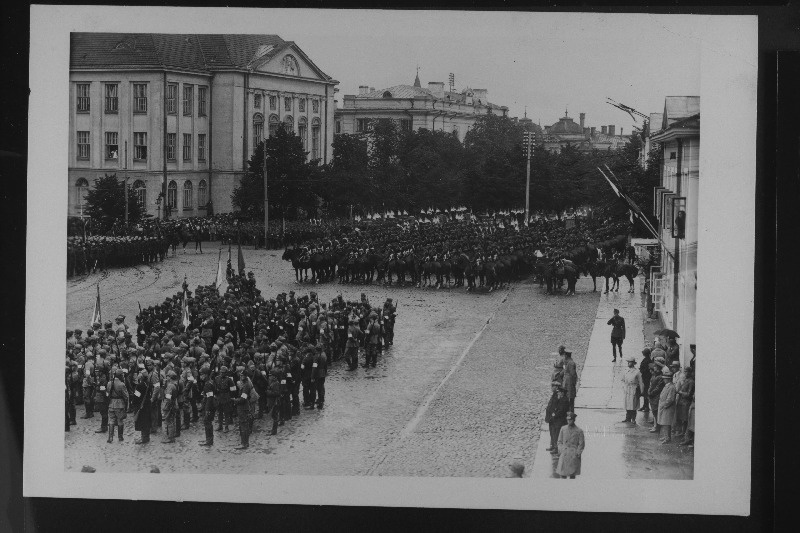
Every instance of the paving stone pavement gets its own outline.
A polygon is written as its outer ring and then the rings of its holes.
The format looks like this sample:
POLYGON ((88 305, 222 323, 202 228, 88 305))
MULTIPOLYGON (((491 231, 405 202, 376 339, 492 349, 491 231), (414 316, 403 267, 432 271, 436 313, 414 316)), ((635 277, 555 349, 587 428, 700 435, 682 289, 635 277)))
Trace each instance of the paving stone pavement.
MULTIPOLYGON (((606 323, 613 315, 613 309, 617 308, 626 322, 626 337, 623 344, 624 355, 634 355, 638 363, 642 357, 641 352, 645 345, 645 331, 646 313, 640 293, 642 277, 635 280, 634 293, 626 293, 628 284, 623 279, 621 291, 601 295, 597 308, 585 363, 579 367, 579 386, 575 402, 576 424, 584 430, 586 446, 582 456, 581 477, 593 479, 693 479, 694 452, 692 448, 677 446, 678 440, 673 439, 673 444, 660 445, 657 436, 648 432, 652 425, 652 417, 649 413, 637 412, 637 425, 631 425, 620 422, 625 417, 623 388, 621 379, 626 363, 619 357, 613 363, 610 339, 611 326, 606 323)), ((558 459, 544 449, 550 444, 547 424, 542 423, 539 444, 531 474, 532 478, 558 477, 553 473, 558 459)))
MULTIPOLYGON (((259 288, 267 295, 294 290, 300 294, 314 289, 326 301, 341 292, 346 299, 357 299, 363 291, 375 305, 392 296, 399 306, 394 346, 381 355, 376 369, 347 372, 340 361, 332 365, 326 385, 327 397, 325 411, 304 411, 270 437, 268 420, 257 420, 249 451, 234 450, 239 442, 238 431, 217 432, 213 449, 197 446, 204 437, 200 424, 183 431, 176 444, 161 444, 157 433, 147 446, 134 445, 133 422, 128 418, 123 443, 106 444, 106 435, 93 433, 99 426, 99 417, 82 421, 65 434, 65 469, 78 472, 86 464, 99 471, 149 472, 153 464, 165 473, 293 474, 310 475, 507 476, 510 461, 517 456, 527 465, 532 465, 549 390, 553 353, 559 344, 567 344, 581 369, 597 307, 598 293, 592 293, 590 280, 579 280, 577 296, 547 296, 537 283, 518 283, 509 291, 478 294, 467 293, 462 289, 427 289, 331 284, 294 284, 294 271, 280 257, 281 251, 243 249, 248 270, 254 271, 259 288)), ((67 280, 67 326, 84 328, 94 306, 95 283, 99 280, 104 318, 124 314, 132 324, 140 303, 144 306, 162 302, 165 296, 179 291, 185 274, 191 287, 212 281, 216 272, 218 243, 204 243, 205 254, 180 253, 160 263, 67 280)))

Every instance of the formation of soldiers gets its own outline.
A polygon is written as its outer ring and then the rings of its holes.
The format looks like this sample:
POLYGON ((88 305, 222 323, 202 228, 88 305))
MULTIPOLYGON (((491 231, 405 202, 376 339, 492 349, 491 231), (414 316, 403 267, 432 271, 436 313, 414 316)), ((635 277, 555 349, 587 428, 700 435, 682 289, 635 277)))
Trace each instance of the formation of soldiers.
POLYGON ((126 267, 146 263, 151 263, 163 260, 168 252, 169 243, 164 237, 140 235, 132 236, 105 236, 67 237, 67 273, 68 277, 86 274, 114 267, 126 267))
POLYGON ((363 351, 364 368, 374 367, 384 347, 392 346, 397 308, 390 297, 381 307, 373 307, 363 293, 360 301, 345 301, 341 295, 329 303, 320 302, 314 292, 298 298, 293 292, 266 299, 255 286, 253 275, 230 275, 226 292, 222 296, 214 286, 199 286, 193 294, 184 283, 184 292, 166 299, 162 304, 143 309, 136 319, 136 329, 129 328, 123 315, 102 325, 96 322, 85 334, 82 330, 67 330, 65 393, 66 397, 65 430, 76 423, 76 405, 85 405, 84 418, 93 418, 99 411, 101 420, 97 433, 108 434, 107 442, 113 442, 115 426, 122 442, 125 418, 132 413, 136 430, 142 433, 136 444, 148 444, 151 433, 164 432, 162 443, 173 443, 183 430, 202 419, 205 431, 204 447, 214 445, 214 420, 217 431, 228 432, 235 422, 239 430, 242 450, 248 448, 254 420, 269 416, 272 421, 271 434, 300 413, 300 394, 302 386, 302 405, 305 410, 323 409, 326 401, 325 381, 329 362, 344 358, 350 371, 355 369, 363 351), (189 326, 184 325, 188 313, 189 326))

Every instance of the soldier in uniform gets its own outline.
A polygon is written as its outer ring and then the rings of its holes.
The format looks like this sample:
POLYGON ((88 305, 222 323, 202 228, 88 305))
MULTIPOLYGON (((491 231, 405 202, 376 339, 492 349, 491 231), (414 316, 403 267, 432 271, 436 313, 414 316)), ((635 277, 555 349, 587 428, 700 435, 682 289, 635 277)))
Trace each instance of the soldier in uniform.
POLYGON ((345 357, 348 364, 348 370, 355 370, 358 365, 358 358, 359 342, 363 335, 362 331, 358 326, 355 320, 350 320, 347 336, 345 357))
POLYGON ((200 381, 202 385, 202 391, 201 410, 205 433, 205 441, 201 441, 200 446, 212 446, 214 442, 214 430, 213 425, 217 404, 215 393, 214 380, 210 379, 208 367, 204 366, 200 370, 200 381))
POLYGON ((325 400, 325 380, 327 376, 327 357, 321 346, 316 346, 315 353, 312 364, 312 373, 311 377, 312 387, 312 396, 311 401, 312 407, 315 403, 318 409, 323 409, 325 400))
POLYGON ((387 346, 393 346, 394 327, 396 316, 396 308, 392 302, 392 298, 387 298, 387 299, 383 306, 383 317, 384 339, 384 344, 387 346))
POLYGON ((235 449, 247 449, 249 446, 249 438, 252 427, 252 420, 250 406, 250 399, 253 392, 252 382, 245 375, 245 367, 240 365, 237 369, 237 382, 238 394, 233 400, 236 406, 241 441, 241 445, 235 449))
POLYGON ((233 380, 228 374, 228 368, 224 365, 220 367, 219 372, 214 379, 215 395, 217 402, 218 422, 217 431, 223 431, 223 424, 226 434, 229 430, 229 425, 233 424, 231 409, 231 392, 237 391, 233 380))
POLYGON ((268 377, 267 400, 267 409, 272 411, 271 412, 273 423, 271 431, 271 435, 276 435, 278 426, 283 424, 283 419, 281 415, 280 400, 280 369, 275 367, 270 369, 268 377))
POLYGON ((377 320, 377 313, 371 312, 369 316, 369 323, 365 332, 366 336, 365 346, 366 350, 366 354, 364 368, 368 368, 370 366, 375 367, 377 360, 378 344, 379 346, 382 329, 377 320))
POLYGON ((113 442, 114 426, 118 426, 118 436, 119 442, 123 442, 124 419, 126 418, 129 399, 127 388, 123 380, 124 372, 118 368, 115 372, 113 380, 108 384, 110 401, 109 406, 109 412, 108 443, 113 442))
POLYGON ((92 352, 89 352, 84 367, 82 389, 83 387, 83 395, 85 410, 85 415, 80 418, 85 419, 92 418, 94 415, 94 404, 93 400, 94 392, 94 361, 96 357, 92 352))
POLYGON ((105 366, 98 365, 95 369, 94 386, 94 403, 101 415, 101 426, 95 433, 106 433, 108 430, 108 411, 107 392, 108 376, 105 366))
POLYGON ((166 444, 175 442, 176 432, 176 416, 178 388, 177 382, 179 377, 176 372, 170 370, 167 375, 168 380, 164 386, 163 397, 161 401, 161 409, 164 428, 164 438, 161 442, 166 444))

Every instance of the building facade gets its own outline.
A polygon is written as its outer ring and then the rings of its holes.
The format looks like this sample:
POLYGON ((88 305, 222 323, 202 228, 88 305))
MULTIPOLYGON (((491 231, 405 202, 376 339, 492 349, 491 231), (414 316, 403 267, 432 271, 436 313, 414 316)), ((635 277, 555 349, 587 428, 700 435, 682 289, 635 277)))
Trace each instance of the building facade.
POLYGON ((427 88, 422 88, 418 74, 413 85, 398 85, 384 89, 376 90, 367 86, 360 86, 358 95, 344 95, 342 105, 336 111, 336 133, 358 134, 368 132, 371 119, 395 119, 402 129, 407 131, 423 129, 453 133, 462 141, 469 130, 480 116, 494 113, 501 116, 508 116, 508 108, 488 102, 487 89, 476 89, 466 88, 459 92, 445 90, 445 82, 429 82, 427 88))
POLYGON ((653 300, 665 326, 675 330, 682 336, 677 341, 681 346, 682 363, 687 363, 692 356, 688 349, 690 344, 695 344, 696 320, 699 174, 700 131, 700 97, 667 97, 659 129, 651 134, 651 142, 657 143, 662 151, 661 166, 661 185, 654 190, 655 209, 659 224, 658 229, 662 242, 667 244, 662 249, 660 270, 652 274, 653 300))
POLYGON ((629 142, 629 137, 624 136, 621 129, 617 136, 615 125, 601 126, 599 133, 595 127, 585 127, 585 113, 580 113, 580 123, 576 123, 573 118, 568 116, 569 112, 565 111, 565 116, 559 119, 556 123, 544 127, 544 133, 542 142, 545 150, 552 153, 558 153, 568 145, 576 148, 580 151, 605 150, 617 150, 629 142))
POLYGON ((335 80, 321 71, 294 43, 273 35, 209 35, 72 33, 70 59, 69 216, 84 216, 85 196, 96 178, 115 173, 118 178, 127 178, 147 215, 163 216, 167 205, 173 218, 232 211, 231 194, 248 167, 247 163, 258 144, 283 122, 300 136, 310 158, 326 163, 332 156, 335 80))

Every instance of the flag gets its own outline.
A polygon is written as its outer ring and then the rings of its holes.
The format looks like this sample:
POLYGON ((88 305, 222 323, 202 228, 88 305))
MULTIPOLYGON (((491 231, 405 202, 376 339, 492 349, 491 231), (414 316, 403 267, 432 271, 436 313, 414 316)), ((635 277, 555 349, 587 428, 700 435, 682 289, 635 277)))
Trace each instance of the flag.
POLYGON ((184 327, 188 328, 190 324, 188 305, 187 294, 185 289, 183 294, 182 313, 182 323, 184 327))
POLYGON ((245 263, 242 250, 240 244, 238 244, 238 269, 239 275, 245 275, 245 263))
POLYGON ((630 223, 633 224, 634 222, 634 211, 630 209, 629 208, 630 219, 630 223))
POLYGON ((214 284, 215 288, 219 288, 222 282, 223 278, 223 271, 221 261, 221 249, 220 247, 218 258, 218 266, 216 274, 216 278, 214 284))
POLYGON ((90 325, 97 323, 103 324, 102 323, 101 308, 100 301, 99 282, 97 285, 97 291, 96 300, 92 314, 90 325))

